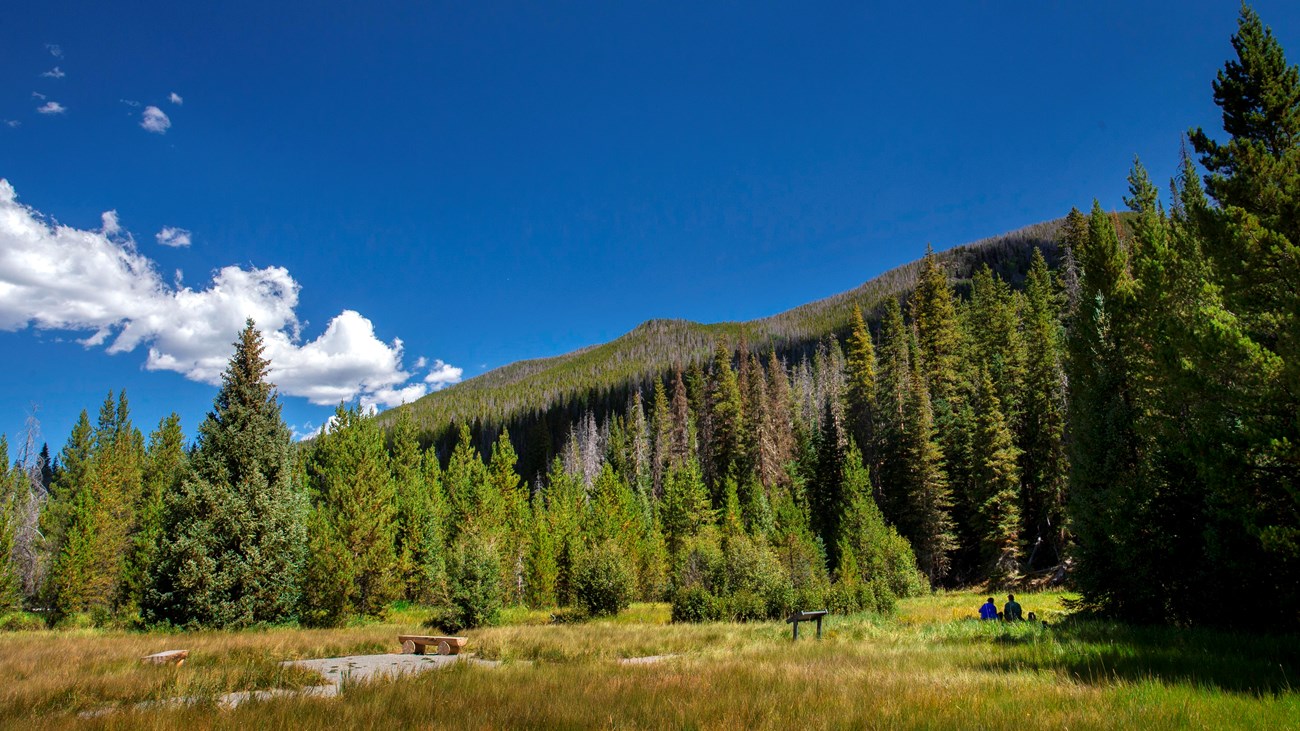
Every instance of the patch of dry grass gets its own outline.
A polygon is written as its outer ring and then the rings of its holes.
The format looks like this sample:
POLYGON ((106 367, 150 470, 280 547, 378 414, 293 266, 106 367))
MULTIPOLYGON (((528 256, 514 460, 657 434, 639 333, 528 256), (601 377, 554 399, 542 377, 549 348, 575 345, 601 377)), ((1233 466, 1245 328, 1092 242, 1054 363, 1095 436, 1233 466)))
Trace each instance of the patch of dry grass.
MULTIPOLYGON (((351 685, 337 699, 281 698, 224 711, 210 706, 138 710, 126 701, 249 688, 311 684, 315 679, 278 675, 280 659, 395 650, 394 634, 414 627, 383 623, 326 631, 279 629, 262 632, 176 635, 114 635, 35 633, 0 636, 0 673, 18 680, 0 689, 0 726, 123 728, 581 728, 1106 728, 1285 728, 1300 717, 1300 694, 1274 680, 1267 665, 1285 665, 1294 659, 1284 641, 1270 657, 1267 641, 1194 632, 1177 649, 1158 652, 1175 634, 1096 624, 1008 625, 968 620, 984 597, 963 592, 906 600, 895 617, 829 617, 824 640, 791 642, 784 623, 671 625, 663 605, 637 605, 618 617, 577 625, 537 626, 534 614, 506 615, 520 624, 470 631, 470 651, 507 662, 496 669, 463 664, 419 676, 351 685), (135 659, 154 650, 185 646, 196 660, 180 669, 143 667, 135 659), (65 712, 107 703, 123 704, 123 711, 89 720, 65 712), (658 664, 621 666, 619 658, 667 654, 676 656, 658 664), (1224 676, 1193 671, 1216 661, 1224 664, 1224 676), (1245 678, 1240 688, 1217 681, 1228 675, 1245 678), (1106 671, 1079 672, 1091 662, 1106 671), (1127 657, 1128 666, 1106 665, 1127 657)), ((1056 619, 1062 594, 1022 596, 1025 609, 1056 619)), ((405 623, 414 613, 396 615, 405 623)))

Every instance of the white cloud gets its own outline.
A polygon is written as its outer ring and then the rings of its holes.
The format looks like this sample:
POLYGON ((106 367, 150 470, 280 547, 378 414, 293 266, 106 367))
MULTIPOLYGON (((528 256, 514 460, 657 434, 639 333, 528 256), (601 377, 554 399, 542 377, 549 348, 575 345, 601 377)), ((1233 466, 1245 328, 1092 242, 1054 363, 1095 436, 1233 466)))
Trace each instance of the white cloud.
POLYGON ((102 233, 107 237, 113 237, 122 231, 118 216, 116 210, 110 210, 101 214, 102 228, 102 233))
POLYGON ((169 226, 166 226, 156 234, 156 241, 161 245, 176 248, 191 246, 192 238, 191 232, 187 230, 169 226))
POLYGON ((153 261, 139 253, 130 237, 113 238, 122 231, 115 212, 104 213, 101 231, 83 230, 51 222, 19 202, 11 184, 0 178, 0 330, 59 330, 89 333, 80 342, 86 347, 105 347, 107 353, 124 353, 147 348, 146 369, 178 372, 189 379, 216 385, 227 363, 233 342, 249 316, 262 331, 273 380, 282 393, 325 405, 358 399, 364 408, 398 405, 459 379, 462 370, 439 361, 423 382, 410 383, 414 375, 403 367, 402 341, 380 341, 370 320, 350 309, 333 317, 318 338, 303 341, 297 312, 299 285, 284 267, 249 268, 227 266, 216 271, 204 290, 163 282, 153 261))
POLYGON ((44 100, 47 98, 44 94, 37 92, 33 91, 31 94, 32 98, 40 100, 44 100))
POLYGON ((124 99, 119 99, 119 102, 133 108, 137 108, 142 105, 139 101, 124 99))
POLYGON ((49 101, 35 110, 39 113, 47 115, 62 114, 66 112, 66 108, 59 103, 54 101, 49 101))
POLYGON ((175 92, 171 92, 169 96, 169 101, 173 104, 178 105, 183 105, 184 101, 180 95, 175 92))
POLYGON ((463 369, 446 363, 441 360, 435 360, 429 372, 424 379, 425 383, 430 385, 431 389, 435 391, 460 382, 463 376, 463 369))
POLYGON ((57 44, 50 44, 48 43, 44 45, 46 49, 54 58, 62 58, 64 54, 62 48, 57 44))
POLYGON ((4 122, 5 125, 11 128, 16 128, 22 125, 20 120, 5 119, 4 122))
POLYGON ((156 106, 148 106, 143 110, 140 126, 150 132, 164 135, 171 125, 171 121, 165 113, 156 106))
POLYGON ((41 74, 41 77, 49 78, 60 79, 66 76, 65 72, 62 71, 60 67, 57 66, 52 69, 41 74))

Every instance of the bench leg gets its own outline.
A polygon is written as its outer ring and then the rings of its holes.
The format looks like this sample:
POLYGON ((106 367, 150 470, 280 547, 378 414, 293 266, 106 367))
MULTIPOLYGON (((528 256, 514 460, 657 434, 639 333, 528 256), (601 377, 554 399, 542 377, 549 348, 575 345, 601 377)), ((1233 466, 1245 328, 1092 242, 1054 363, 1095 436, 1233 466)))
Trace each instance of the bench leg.
POLYGON ((820 640, 822 635, 822 617, 818 617, 816 621, 817 625, 817 633, 816 637, 820 640))
POLYGON ((796 621, 792 623, 793 629, 793 640, 798 640, 798 628, 800 622, 796 621))

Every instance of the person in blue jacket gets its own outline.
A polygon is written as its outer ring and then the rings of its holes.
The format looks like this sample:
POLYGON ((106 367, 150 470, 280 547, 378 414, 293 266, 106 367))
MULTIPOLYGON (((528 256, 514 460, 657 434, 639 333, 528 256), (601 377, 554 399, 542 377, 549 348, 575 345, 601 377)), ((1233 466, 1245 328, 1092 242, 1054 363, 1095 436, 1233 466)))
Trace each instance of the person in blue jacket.
POLYGON ((989 597, 986 603, 981 606, 979 611, 981 620, 998 620, 998 611, 995 603, 993 597, 989 597))

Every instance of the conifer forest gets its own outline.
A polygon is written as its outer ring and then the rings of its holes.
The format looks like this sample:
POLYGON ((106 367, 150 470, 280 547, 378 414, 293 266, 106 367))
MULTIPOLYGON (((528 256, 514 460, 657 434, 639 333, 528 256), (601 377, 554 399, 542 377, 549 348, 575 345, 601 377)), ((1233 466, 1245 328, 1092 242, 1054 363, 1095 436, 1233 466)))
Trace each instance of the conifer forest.
POLYGON ((1256 13, 1245 7, 1231 43, 1235 54, 1211 83, 1223 130, 1189 129, 1175 179, 1158 182, 1134 159, 1123 212, 1093 203, 1016 233, 925 257, 844 294, 763 320, 715 325, 652 320, 617 341, 556 358, 515 364, 378 415, 342 403, 322 434, 296 443, 283 419, 256 321, 237 340, 208 415, 188 441, 177 416, 137 425, 124 391, 86 409, 61 445, 0 439, 0 612, 27 610, 51 626, 241 628, 286 623, 325 628, 380 615, 397 601, 429 608, 432 622, 448 631, 491 625, 508 606, 554 609, 561 618, 615 614, 635 601, 669 602, 674 622, 771 620, 816 605, 837 614, 890 611, 898 600, 943 588, 1066 585, 1078 594, 1073 611, 1138 623, 1296 631, 1300 618, 1300 73, 1256 13))

